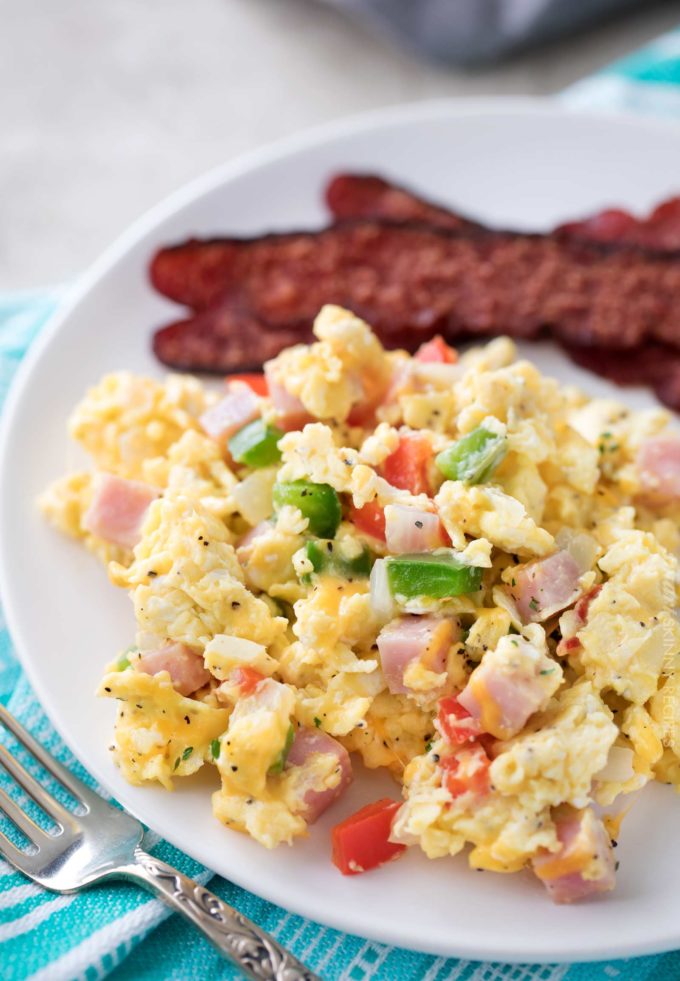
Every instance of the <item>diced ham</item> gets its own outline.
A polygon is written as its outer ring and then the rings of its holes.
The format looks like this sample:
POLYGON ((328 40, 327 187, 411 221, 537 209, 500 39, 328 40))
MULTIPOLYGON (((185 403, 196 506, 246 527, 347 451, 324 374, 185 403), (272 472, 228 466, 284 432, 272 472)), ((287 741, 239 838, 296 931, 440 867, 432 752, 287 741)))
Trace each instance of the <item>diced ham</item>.
POLYGON ((601 820, 589 809, 581 811, 569 810, 554 820, 560 848, 557 852, 543 851, 533 859, 533 870, 545 886, 555 903, 569 903, 611 890, 615 884, 615 872, 616 864, 611 841, 601 820))
POLYGON ((411 691, 404 682, 404 673, 411 663, 418 660, 429 670, 436 673, 443 673, 446 669, 448 653, 453 643, 460 637, 460 628, 457 620, 429 615, 409 615, 391 621, 380 632, 377 639, 383 673, 389 690, 393 694, 403 694, 411 691))
MULTIPOLYGON (((498 723, 489 731, 498 738, 509 738, 521 730, 530 716, 536 711, 543 699, 542 687, 533 679, 523 677, 513 680, 496 672, 484 670, 483 663, 475 672, 475 681, 477 690, 484 683, 486 703, 493 705, 494 713, 498 715, 498 723)), ((468 684, 459 697, 460 704, 469 711, 474 720, 482 721, 484 717, 483 703, 474 687, 468 684)))
POLYGON ((237 547, 239 550, 248 548, 257 538, 269 532, 272 528, 272 523, 266 520, 259 523, 248 531, 239 541, 237 547))
POLYGON ((155 675, 166 670, 170 675, 174 687, 180 694, 187 696, 205 685, 210 680, 210 675, 204 666, 202 655, 182 643, 170 643, 157 650, 144 653, 138 663, 139 669, 146 674, 155 675))
POLYGON ((680 438, 668 435, 645 440, 641 445, 637 455, 637 462, 641 486, 645 494, 661 503, 666 503, 680 498, 680 438))
POLYGON ((576 561, 568 551, 561 550, 547 557, 530 563, 515 571, 511 594, 524 623, 542 621, 564 609, 576 600, 579 594, 579 580, 582 573, 576 561))
POLYGON ((90 505, 82 519, 83 529, 112 544, 131 549, 137 544, 141 536, 141 530, 149 504, 158 497, 160 492, 154 487, 140 482, 128 480, 107 473, 98 473, 93 480, 94 494, 90 505))
POLYGON ((389 552, 393 554, 418 553, 431 551, 446 544, 446 539, 438 514, 398 504, 392 504, 385 507, 385 525, 386 541, 389 552))
POLYGON ((340 797, 352 780, 352 768, 348 752, 337 740, 321 730, 301 727, 297 731, 287 758, 287 766, 303 766, 316 754, 328 754, 336 757, 340 775, 339 783, 334 787, 324 790, 309 789, 303 794, 301 814, 308 823, 314 823, 325 810, 340 797))
POLYGON ((487 652, 479 665, 472 673, 465 688, 458 697, 459 702, 482 727, 486 731, 498 739, 507 739, 521 731, 530 716, 544 707, 561 682, 562 672, 559 665, 523 638, 516 636, 506 636, 500 640, 495 650, 487 652))
POLYGON ((227 394, 220 402, 203 413, 199 420, 202 427, 208 436, 224 446, 229 438, 236 432, 260 416, 260 400, 249 385, 241 381, 232 381, 227 386, 227 394))
POLYGON ((285 431, 292 431, 300 429, 313 420, 300 399, 290 393, 278 382, 274 378, 269 364, 265 364, 264 370, 272 403, 277 414, 276 419, 276 426, 285 431))

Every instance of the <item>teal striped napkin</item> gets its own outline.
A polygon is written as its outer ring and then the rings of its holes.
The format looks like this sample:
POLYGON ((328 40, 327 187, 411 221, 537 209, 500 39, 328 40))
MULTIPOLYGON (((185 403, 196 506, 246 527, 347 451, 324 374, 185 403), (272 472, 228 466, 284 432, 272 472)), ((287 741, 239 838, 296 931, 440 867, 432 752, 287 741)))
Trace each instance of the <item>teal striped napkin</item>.
MULTIPOLYGON (((111 979, 115 981, 187 981, 198 977, 225 981, 239 976, 178 915, 170 915, 161 902, 126 884, 96 888, 74 896, 57 896, 35 887, 0 860, 0 980, 5 981, 58 981, 111 979)), ((598 964, 522 966, 459 961, 392 948, 328 929, 283 910, 211 874, 155 835, 147 835, 146 847, 211 888, 274 935, 326 981, 611 981, 675 981, 680 975, 680 953, 598 964)), ((570 87, 562 96, 572 105, 629 109, 680 116, 680 31, 675 31, 600 74, 570 87)), ((0 296, 0 403, 4 397, 20 359, 59 301, 60 290, 0 296)), ((94 787, 94 783, 57 737, 19 668, 0 611, 0 699, 53 754, 94 787)))

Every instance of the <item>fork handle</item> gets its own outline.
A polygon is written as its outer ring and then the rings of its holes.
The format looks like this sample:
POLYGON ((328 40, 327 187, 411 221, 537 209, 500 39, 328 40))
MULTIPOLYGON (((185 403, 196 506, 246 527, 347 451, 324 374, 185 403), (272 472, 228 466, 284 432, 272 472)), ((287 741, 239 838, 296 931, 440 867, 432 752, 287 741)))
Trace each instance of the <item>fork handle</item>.
POLYGON ((274 938, 211 892, 171 866, 137 848, 134 862, 116 871, 126 878, 134 881, 159 895, 170 906, 191 921, 215 946, 219 951, 241 969, 246 976, 257 981, 322 981, 277 942, 274 938))

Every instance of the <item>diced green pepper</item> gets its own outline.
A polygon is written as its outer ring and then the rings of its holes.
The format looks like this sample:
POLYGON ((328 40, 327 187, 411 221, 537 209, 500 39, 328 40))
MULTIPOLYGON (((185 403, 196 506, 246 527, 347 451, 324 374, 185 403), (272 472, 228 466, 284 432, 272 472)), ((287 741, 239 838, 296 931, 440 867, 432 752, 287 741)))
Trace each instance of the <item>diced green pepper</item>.
POLYGON ((283 748, 277 756, 274 762, 270 767, 268 772, 271 776, 282 772, 295 737, 295 727, 291 724, 288 730, 283 748))
MULTIPOLYGON (((339 542, 328 540, 315 539, 306 541, 305 552, 307 557, 311 563, 316 574, 325 573, 348 579, 369 577, 371 569, 371 556, 369 550, 364 546, 356 555, 348 555, 339 542)), ((310 576, 305 576, 302 581, 309 581, 310 576)))
POLYGON ((212 758, 217 760, 220 755, 221 749, 220 739, 216 738, 211 741, 211 750, 212 758))
POLYGON ((505 457, 507 450, 507 438, 492 432, 484 427, 480 426, 445 449, 436 456, 435 461, 438 468, 445 477, 452 480, 459 480, 469 484, 477 484, 488 480, 492 473, 505 457))
POLYGON ((229 452, 235 461, 253 468, 260 468, 274 464, 281 459, 281 452, 278 447, 278 442, 285 433, 276 427, 266 424, 263 420, 258 419, 243 427, 230 438, 228 442, 229 452))
POLYGON ((433 598, 445 598, 475 592, 481 587, 483 568, 468 565, 460 561, 452 549, 440 549, 435 552, 387 557, 385 562, 389 587, 393 596, 400 596, 409 599, 423 596, 433 598))
POLYGON ((273 488, 273 502, 276 511, 287 505, 296 506, 309 521, 308 529, 311 534, 323 538, 333 538, 341 521, 341 508, 338 494, 330 485, 302 480, 288 482, 276 482, 273 488))

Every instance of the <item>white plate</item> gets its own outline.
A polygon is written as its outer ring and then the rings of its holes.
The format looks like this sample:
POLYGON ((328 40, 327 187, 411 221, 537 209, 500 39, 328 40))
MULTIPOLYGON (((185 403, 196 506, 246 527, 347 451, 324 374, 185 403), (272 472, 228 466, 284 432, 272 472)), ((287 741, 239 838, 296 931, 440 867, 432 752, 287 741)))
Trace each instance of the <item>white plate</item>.
MULTIPOLYGON (((128 787, 112 766, 107 752, 114 707, 93 697, 103 664, 133 636, 132 608, 126 596, 108 585, 105 573, 91 556, 47 527, 36 512, 35 497, 48 482, 75 463, 65 432, 66 418, 84 390, 105 372, 124 368, 160 374, 148 351, 151 328, 176 315, 176 309, 153 294, 146 282, 145 267, 155 247, 195 234, 244 233, 320 224, 325 218, 319 194, 327 176, 344 168, 389 174, 483 219, 509 227, 542 228, 612 202, 642 208, 679 189, 680 129, 655 122, 570 113, 548 101, 473 100, 412 106, 369 115, 293 140, 224 167, 175 195, 128 231, 83 279, 70 305, 56 317, 23 366, 5 413, 0 471, 0 584, 10 627, 24 666, 53 723, 81 761, 132 813, 198 860, 263 897, 329 925, 378 940, 440 954, 506 961, 580 960, 632 955, 680 946, 678 801, 666 788, 652 787, 625 822, 619 850, 621 865, 618 889, 604 900, 571 908, 554 907, 532 876, 472 873, 462 857, 429 863, 415 848, 402 860, 366 876, 343 878, 329 861, 329 826, 368 798, 396 792, 387 778, 361 779, 304 843, 270 852, 221 826, 210 813, 211 772, 181 783, 172 797, 161 789, 128 787)), ((549 344, 530 348, 541 366, 594 392, 611 392, 610 385, 572 367, 549 344)), ((627 393, 638 405, 654 404, 647 392, 627 393)))

